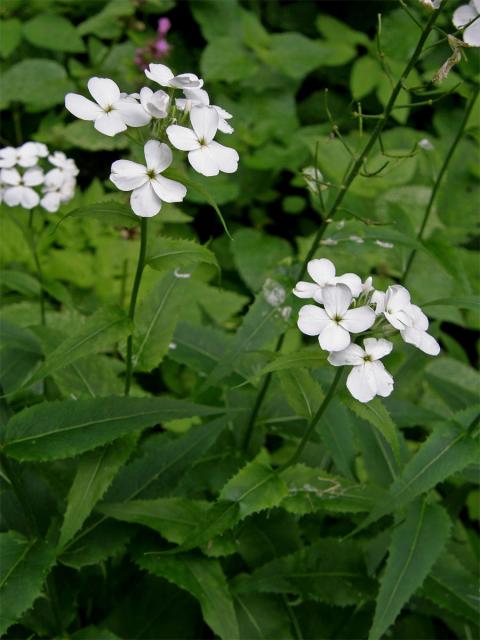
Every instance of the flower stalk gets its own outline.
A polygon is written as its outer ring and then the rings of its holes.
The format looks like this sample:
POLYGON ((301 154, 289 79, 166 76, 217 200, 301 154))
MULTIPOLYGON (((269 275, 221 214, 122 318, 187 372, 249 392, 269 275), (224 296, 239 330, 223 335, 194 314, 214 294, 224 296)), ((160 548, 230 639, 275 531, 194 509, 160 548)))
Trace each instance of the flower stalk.
MULTIPOLYGON (((130 300, 129 310, 128 315, 133 325, 138 294, 145 263, 147 240, 147 234, 148 228, 147 226, 148 218, 141 218, 141 231, 140 246, 136 272, 130 300)), ((125 380, 125 388, 124 395, 128 396, 130 391, 133 369, 133 333, 129 334, 127 341, 126 369, 125 380)))

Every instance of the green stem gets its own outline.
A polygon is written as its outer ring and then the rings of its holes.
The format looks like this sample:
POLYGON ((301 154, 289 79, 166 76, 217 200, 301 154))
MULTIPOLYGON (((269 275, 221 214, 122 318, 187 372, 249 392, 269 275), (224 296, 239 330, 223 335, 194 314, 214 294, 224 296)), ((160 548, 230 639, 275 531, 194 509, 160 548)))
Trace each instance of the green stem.
MULTIPOLYGON (((130 300, 129 311, 129 317, 133 324, 137 299, 145 263, 145 259, 147 243, 147 224, 148 218, 141 218, 141 235, 139 255, 135 277, 130 300)), ((126 373, 125 380, 125 396, 129 395, 133 370, 133 363, 132 359, 133 355, 133 336, 131 333, 127 340, 126 373)))
POLYGON ((28 229, 28 241, 33 257, 40 286, 40 296, 39 300, 40 304, 40 310, 41 324, 46 325, 45 299, 44 296, 44 281, 43 274, 37 250, 33 224, 34 220, 34 210, 32 209, 29 214, 28 229))
MULTIPOLYGON (((419 39, 415 49, 400 78, 393 89, 390 98, 371 135, 363 150, 349 169, 341 187, 331 207, 324 217, 315 236, 309 251, 303 262, 299 275, 298 280, 302 279, 306 272, 308 263, 314 256, 328 225, 337 213, 353 181, 359 174, 368 155, 382 132, 389 117, 405 80, 419 58, 424 44, 433 28, 441 10, 439 10, 432 13, 419 39)), ((268 374, 260 389, 251 414, 244 443, 244 450, 248 449, 254 426, 255 421, 267 392, 271 381, 272 374, 268 374)), ((283 339, 279 339, 276 346, 275 352, 279 351, 283 344, 283 339)), ((442 8, 446 5, 445 1, 442 8)))
MULTIPOLYGON (((437 194, 445 173, 456 149, 463 136, 468 120, 480 91, 480 85, 478 85, 466 109, 463 118, 457 133, 446 155, 434 184, 432 190, 417 237, 417 241, 421 241, 427 225, 433 206, 437 194)), ((409 257, 400 282, 405 282, 410 270, 416 254, 417 250, 413 249, 409 257)))
POLYGON ((300 457, 309 439, 334 396, 343 373, 343 367, 339 367, 336 372, 335 376, 325 397, 319 408, 309 424, 296 450, 289 460, 280 467, 279 472, 281 472, 295 464, 300 457))

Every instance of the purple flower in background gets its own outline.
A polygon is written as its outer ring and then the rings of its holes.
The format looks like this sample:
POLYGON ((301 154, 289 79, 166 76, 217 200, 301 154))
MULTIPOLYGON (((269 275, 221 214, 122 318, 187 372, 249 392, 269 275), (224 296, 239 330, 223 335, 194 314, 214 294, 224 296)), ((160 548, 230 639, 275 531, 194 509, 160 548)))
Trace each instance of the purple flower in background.
POLYGON ((160 60, 168 56, 171 49, 171 46, 166 39, 166 35, 171 27, 171 22, 169 18, 164 16, 158 19, 157 36, 155 40, 148 43, 144 48, 140 48, 136 50, 134 61, 135 63, 142 71, 146 69, 153 60, 160 60))
POLYGON ((158 21, 158 23, 157 32, 160 38, 163 38, 171 28, 171 22, 168 17, 161 17, 158 21))

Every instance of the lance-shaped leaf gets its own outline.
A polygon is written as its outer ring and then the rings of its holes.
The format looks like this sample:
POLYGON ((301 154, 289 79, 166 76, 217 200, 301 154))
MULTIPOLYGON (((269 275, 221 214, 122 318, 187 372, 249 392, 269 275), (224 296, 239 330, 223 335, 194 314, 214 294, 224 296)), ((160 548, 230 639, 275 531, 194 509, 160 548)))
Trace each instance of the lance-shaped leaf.
POLYGON ((122 309, 111 308, 105 310, 101 310, 89 318, 79 332, 67 338, 52 352, 46 358, 43 364, 24 385, 30 385, 73 363, 80 358, 112 346, 116 342, 128 334, 130 327, 130 321, 122 309))
POLYGON ((104 447, 87 453, 79 460, 77 471, 67 498, 67 506, 60 534, 58 546, 61 550, 80 529, 95 505, 103 496, 117 473, 129 457, 137 441, 137 436, 133 434, 104 447))
POLYGON ((83 218, 92 219, 107 223, 111 225, 116 225, 126 227, 132 227, 138 225, 138 217, 132 211, 130 205, 120 203, 112 201, 105 201, 78 208, 68 213, 57 223, 60 224, 68 218, 83 218))
POLYGON ((361 403, 349 398, 345 403, 358 417, 368 422, 381 433, 390 446, 398 464, 400 456, 399 441, 397 428, 386 408, 382 403, 379 398, 375 398, 371 401, 367 403, 361 403))
POLYGON ((279 596, 265 594, 235 593, 233 595, 236 613, 242 640, 260 640, 280 638, 284 640, 289 640, 295 637, 291 633, 287 605, 279 596))
POLYGON ((143 569, 154 575, 164 578, 193 595, 199 602, 205 621, 215 633, 223 640, 235 640, 239 638, 239 631, 233 603, 226 579, 218 560, 186 555, 182 556, 169 557, 148 552, 137 554, 136 563, 143 569))
POLYGON ((171 270, 188 265, 200 263, 206 263, 218 267, 218 263, 214 253, 206 247, 198 243, 188 239, 182 238, 177 239, 161 237, 157 241, 149 250, 146 261, 148 265, 157 270, 171 270))
POLYGON ((17 414, 8 422, 5 433, 4 450, 10 456, 20 460, 53 460, 74 456, 127 435, 168 420, 221 413, 220 409, 169 398, 144 398, 110 397, 44 403, 30 407, 17 414))
POLYGON ((41 595, 42 586, 55 559, 54 548, 43 541, 37 540, 28 540, 16 532, 0 533, 0 596, 1 600, 0 615, 0 634, 4 634, 11 625, 15 623, 24 612, 32 606, 37 597, 41 595))
POLYGON ((327 353, 316 348, 303 348, 291 353, 283 354, 276 354, 275 359, 263 368, 258 375, 262 376, 272 372, 302 368, 308 368, 308 369, 320 367, 326 363, 327 353))
POLYGON ((393 532, 386 568, 381 580, 380 590, 377 599, 374 621, 369 635, 369 640, 379 640, 394 622, 401 610, 411 597, 421 586, 443 549, 449 536, 451 523, 447 513, 441 506, 434 504, 428 505, 424 502, 418 501, 410 506, 404 521, 399 523, 393 532))

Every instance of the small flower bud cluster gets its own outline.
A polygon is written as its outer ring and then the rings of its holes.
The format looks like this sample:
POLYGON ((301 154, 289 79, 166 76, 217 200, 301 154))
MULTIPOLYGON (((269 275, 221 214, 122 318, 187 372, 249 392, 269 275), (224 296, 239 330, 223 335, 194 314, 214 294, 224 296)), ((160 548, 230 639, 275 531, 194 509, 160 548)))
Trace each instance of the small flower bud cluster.
POLYGON ((108 78, 91 78, 88 82, 88 88, 94 102, 78 94, 68 93, 65 99, 66 108, 78 118, 93 121, 96 129, 105 135, 112 136, 126 131, 128 127, 139 127, 150 126, 152 139, 148 140, 144 146, 145 165, 127 160, 119 160, 112 164, 110 179, 119 190, 132 192, 130 201, 133 212, 140 217, 151 217, 159 212, 163 202, 171 203, 182 201, 186 194, 186 188, 178 182, 159 175, 172 164, 172 150, 162 139, 164 133, 173 147, 188 152, 188 161, 195 171, 205 176, 215 176, 220 172, 233 173, 237 170, 239 157, 237 151, 214 140, 217 131, 229 134, 234 131, 227 121, 233 116, 220 107, 210 104, 209 96, 203 88, 203 81, 191 72, 176 75, 165 65, 152 63, 145 71, 146 77, 167 90, 160 89, 156 91, 144 86, 139 93, 129 94, 121 93, 117 84, 108 78), (173 99, 176 90, 183 91, 183 97, 173 99), (183 125, 189 119, 192 128, 183 125))
POLYGON ((162 17, 158 20, 157 35, 155 39, 142 48, 138 48, 135 53, 135 64, 143 71, 147 68, 152 59, 160 60, 164 58, 169 54, 171 47, 166 38, 166 36, 171 27, 171 23, 168 17, 162 17))
POLYGON ((56 212, 62 204, 67 202, 73 198, 75 192, 76 178, 79 172, 73 160, 66 157, 63 152, 57 151, 50 155, 47 146, 42 143, 29 141, 17 148, 7 147, 0 149, 0 202, 4 202, 9 206, 20 206, 26 209, 32 209, 39 205, 49 212, 56 212), (46 166, 48 161, 50 167, 46 166))
POLYGON ((310 336, 318 336, 320 347, 330 353, 327 361, 334 366, 353 366, 346 383, 353 397, 362 402, 369 402, 377 395, 385 397, 392 393, 394 380, 379 360, 392 351, 393 344, 384 338, 397 329, 404 341, 415 346, 429 355, 438 355, 440 348, 437 342, 427 331, 429 322, 427 317, 417 305, 412 304, 408 290, 400 285, 392 285, 384 292, 374 290, 371 276, 363 283, 358 275, 350 273, 337 276, 334 264, 329 259, 316 259, 308 262, 307 271, 314 282, 298 282, 293 292, 299 298, 310 298, 320 305, 308 304, 300 308, 297 325, 301 332, 310 336), (362 347, 352 341, 351 334, 365 334, 362 347))

